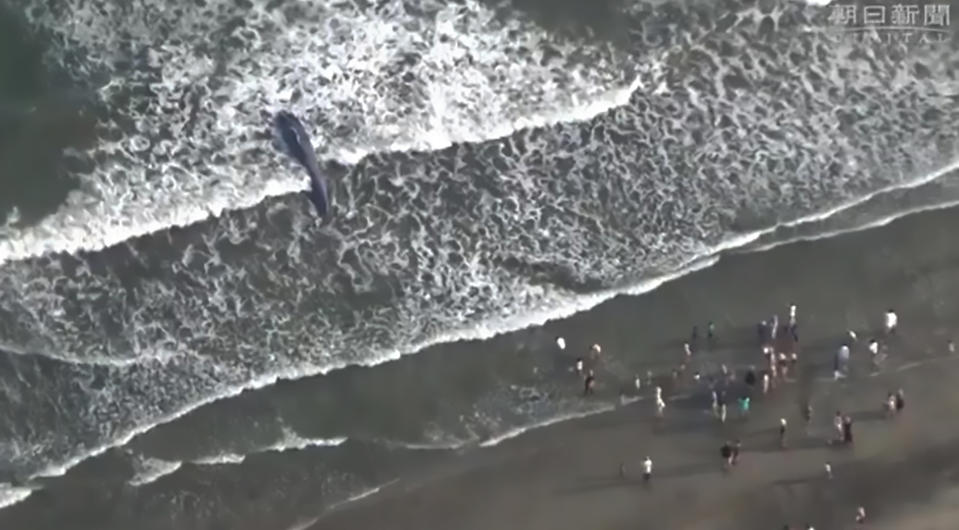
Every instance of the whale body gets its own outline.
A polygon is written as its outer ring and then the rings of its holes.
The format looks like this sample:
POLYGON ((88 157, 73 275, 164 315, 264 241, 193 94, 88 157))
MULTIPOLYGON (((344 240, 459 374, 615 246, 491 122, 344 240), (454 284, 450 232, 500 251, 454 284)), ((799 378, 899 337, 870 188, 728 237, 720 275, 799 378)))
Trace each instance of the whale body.
POLYGON ((287 111, 279 111, 274 118, 274 125, 278 137, 286 153, 297 161, 306 171, 310 179, 310 190, 303 193, 307 196, 321 217, 326 217, 329 209, 328 195, 325 177, 319 168, 311 142, 301 122, 291 113, 287 111))

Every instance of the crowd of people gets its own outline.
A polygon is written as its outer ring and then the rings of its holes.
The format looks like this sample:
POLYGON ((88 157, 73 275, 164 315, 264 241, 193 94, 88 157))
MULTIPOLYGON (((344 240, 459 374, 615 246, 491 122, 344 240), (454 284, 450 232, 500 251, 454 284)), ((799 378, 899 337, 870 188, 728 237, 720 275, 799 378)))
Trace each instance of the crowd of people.
MULTIPOLYGON (((703 373, 692 366, 708 364, 696 361, 700 352, 713 350, 719 342, 715 324, 708 321, 704 342, 697 325, 692 327, 688 341, 684 342, 678 364, 666 377, 672 389, 681 384, 691 384, 694 390, 706 390, 711 399, 710 412, 717 422, 727 423, 729 395, 735 394, 740 418, 747 420, 753 399, 768 394, 784 383, 794 381, 799 369, 799 324, 796 305, 790 305, 784 322, 776 313, 769 319, 760 321, 756 326, 757 348, 761 355, 762 368, 751 365, 742 370, 742 379, 738 380, 737 371, 722 363, 714 373, 703 373)), ((888 340, 896 335, 899 321, 897 313, 890 308, 884 315, 883 336, 869 339, 866 347, 874 369, 879 369, 886 354, 888 340)), ((594 369, 602 353, 601 345, 594 343, 586 356, 576 358, 572 370, 583 380, 583 397, 589 397, 595 393, 597 381, 594 369)), ((638 396, 644 388, 652 387, 651 394, 655 417, 661 422, 665 419, 667 405, 663 387, 649 370, 644 380, 637 373, 633 382, 633 392, 638 396)), ((859 341, 857 334, 850 329, 845 340, 836 350, 833 361, 833 378, 838 380, 849 376, 852 349, 859 341)), ((849 446, 853 444, 853 418, 837 409, 834 418, 835 437, 829 443, 849 446)), ((729 472, 738 464, 742 445, 741 440, 725 440, 719 450, 724 471, 729 472)), ((883 404, 887 418, 902 413, 905 406, 905 396, 902 388, 889 392, 883 404)), ((784 417, 778 421, 778 442, 781 449, 788 449, 789 421, 784 417)), ((642 481, 651 485, 653 474, 653 459, 647 455, 642 462, 642 481)), ((800 410, 807 435, 813 416, 813 408, 807 398, 800 410)), ((866 522, 865 507, 859 506, 855 515, 856 523, 866 522)), ((832 464, 827 461, 824 465, 826 480, 833 477, 832 464)), ((560 336, 555 342, 560 350, 566 350, 566 340, 560 336)), ((627 475, 624 463, 620 469, 621 476, 627 475)), ((951 341, 948 346, 950 353, 955 351, 951 341)), ((788 524, 783 527, 787 530, 793 528, 788 524)), ((814 530, 810 524, 806 530, 814 530)))

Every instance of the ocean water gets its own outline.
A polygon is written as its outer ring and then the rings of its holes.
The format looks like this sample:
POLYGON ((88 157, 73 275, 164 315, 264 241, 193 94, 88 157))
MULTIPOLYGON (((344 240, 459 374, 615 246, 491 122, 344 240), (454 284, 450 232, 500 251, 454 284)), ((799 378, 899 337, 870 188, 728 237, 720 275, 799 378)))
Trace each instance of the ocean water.
POLYGON ((78 0, 50 3, 15 0, 1 13, 12 45, 4 46, 0 144, 5 224, 0 231, 0 387, 0 505, 28 499, 37 479, 115 466, 124 482, 137 489, 207 473, 229 482, 259 466, 290 470, 277 481, 314 485, 329 506, 387 483, 392 450, 442 452, 493 443, 528 426, 598 411, 611 405, 564 398, 522 361, 504 362, 477 349, 457 366, 436 358, 438 377, 430 379, 426 353, 410 375, 408 362, 379 364, 439 342, 488 337, 587 308, 617 293, 653 289, 663 278, 712 263, 718 250, 820 236, 959 199, 951 182, 959 155, 959 55, 954 34, 932 44, 849 39, 829 31, 829 8, 795 1, 603 4, 617 24, 568 32, 527 9, 493 2, 195 2, 188 5, 78 0), (333 219, 321 224, 298 192, 307 185, 301 171, 269 144, 269 116, 283 107, 301 115, 332 175, 333 219))

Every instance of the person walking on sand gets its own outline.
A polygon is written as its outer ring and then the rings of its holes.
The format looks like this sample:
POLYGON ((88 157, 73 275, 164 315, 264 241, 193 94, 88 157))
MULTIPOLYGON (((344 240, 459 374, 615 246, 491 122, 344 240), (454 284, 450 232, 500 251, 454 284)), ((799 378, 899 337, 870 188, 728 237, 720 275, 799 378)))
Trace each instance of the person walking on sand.
POLYGON ((719 418, 719 398, 718 391, 714 388, 711 392, 711 407, 712 413, 715 418, 719 418))
POLYGON ((779 442, 781 449, 786 447, 787 420, 784 418, 780 418, 779 435, 779 442))
POLYGON ((707 324, 707 343, 708 347, 712 348, 715 344, 716 339, 715 326, 714 321, 709 321, 707 324))
POLYGON ((732 465, 734 466, 738 464, 741 447, 741 440, 736 439, 732 446, 732 465))
POLYGON ((833 476, 831 463, 827 461, 824 465, 825 472, 827 480, 832 480, 833 476))
POLYGON ((739 398, 740 412, 742 418, 747 418, 749 414, 750 409, 751 399, 749 395, 744 395, 739 398))
POLYGON ((888 392, 886 400, 884 406, 887 418, 890 418, 894 416, 896 412, 896 400, 894 392, 888 392))
POLYGON ((887 335, 895 335, 898 324, 898 316, 894 310, 891 308, 886 312, 885 319, 885 330, 887 335))
POLYGON ((895 409, 897 413, 901 413, 905 406, 904 392, 901 388, 896 391, 894 398, 895 400, 895 409))
POLYGON ((866 514, 865 509, 862 505, 857 508, 856 518, 855 519, 857 524, 865 524, 866 520, 866 514))
POLYGON ((844 438, 844 422, 842 414, 840 410, 837 410, 835 414, 833 422, 837 434, 836 440, 841 442, 844 438))
POLYGON ((650 457, 647 455, 642 464, 643 468, 642 476, 644 484, 650 484, 651 476, 653 468, 653 463, 650 457))
POLYGON ((775 341, 777 339, 779 324, 779 319, 778 314, 773 316, 770 325, 770 330, 769 336, 771 341, 775 341))
POLYGON ((771 380, 770 379, 770 375, 767 371, 763 373, 762 387, 762 391, 764 395, 768 394, 770 387, 771 380))
POLYGON ((797 323, 797 306, 794 304, 789 306, 789 326, 792 327, 797 323))
POLYGON ((577 374, 582 375, 584 371, 584 360, 581 358, 577 358, 574 365, 574 369, 577 374))
POLYGON ((691 358, 692 354, 692 349, 690 345, 691 344, 687 342, 683 344, 684 348, 684 353, 685 357, 687 360, 691 358))
POLYGON ((555 341, 557 346, 560 351, 564 351, 566 348, 566 343, 565 339, 561 336, 558 336, 555 341))

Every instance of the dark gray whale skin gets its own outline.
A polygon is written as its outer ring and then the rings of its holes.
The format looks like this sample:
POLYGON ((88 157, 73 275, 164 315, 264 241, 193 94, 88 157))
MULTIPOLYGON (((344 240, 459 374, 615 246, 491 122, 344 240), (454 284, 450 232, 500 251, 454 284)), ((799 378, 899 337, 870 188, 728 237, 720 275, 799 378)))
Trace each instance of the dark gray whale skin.
POLYGON ((310 178, 310 191, 304 192, 316 209, 318 215, 325 218, 328 214, 329 206, 327 188, 324 174, 320 171, 311 142, 301 122, 291 113, 287 111, 280 111, 275 115, 274 126, 278 137, 286 153, 297 161, 306 171, 310 178))

